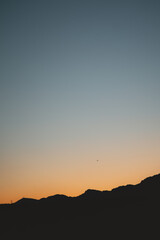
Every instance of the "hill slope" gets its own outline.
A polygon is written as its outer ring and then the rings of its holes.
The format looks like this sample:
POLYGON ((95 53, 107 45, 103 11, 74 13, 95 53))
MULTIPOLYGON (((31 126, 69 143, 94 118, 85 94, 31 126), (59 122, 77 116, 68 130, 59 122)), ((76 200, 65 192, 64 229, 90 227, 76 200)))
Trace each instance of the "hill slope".
POLYGON ((160 174, 153 176, 145 179, 136 185, 131 185, 121 186, 110 191, 99 191, 90 189, 81 195, 76 197, 68 197, 64 195, 56 195, 38 200, 24 198, 13 204, 0 205, 0 209, 2 233, 5 237, 5 239, 10 239, 10 236, 22 236, 28 239, 35 239, 35 236, 44 237, 56 236, 59 239, 63 239, 67 236, 76 236, 73 234, 78 234, 76 238, 77 240, 80 235, 82 240, 84 236, 94 237, 97 233, 98 238, 102 233, 102 237, 107 231, 107 236, 119 235, 132 234, 130 237, 134 235, 140 234, 149 236, 150 233, 152 238, 157 232, 159 227, 160 201, 160 174))

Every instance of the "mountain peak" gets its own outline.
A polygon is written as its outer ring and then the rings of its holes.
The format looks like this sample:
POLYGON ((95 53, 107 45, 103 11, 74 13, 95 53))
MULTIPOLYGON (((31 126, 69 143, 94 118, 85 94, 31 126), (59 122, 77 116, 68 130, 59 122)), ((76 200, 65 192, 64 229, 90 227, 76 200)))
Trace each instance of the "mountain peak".
POLYGON ((153 184, 159 184, 160 182, 160 174, 156 174, 156 175, 148 177, 143 180, 142 180, 140 184, 148 184, 153 183, 151 184, 155 183, 153 184))
POLYGON ((30 198, 23 198, 14 203, 20 205, 24 205, 31 204, 37 201, 38 201, 38 200, 30 198))

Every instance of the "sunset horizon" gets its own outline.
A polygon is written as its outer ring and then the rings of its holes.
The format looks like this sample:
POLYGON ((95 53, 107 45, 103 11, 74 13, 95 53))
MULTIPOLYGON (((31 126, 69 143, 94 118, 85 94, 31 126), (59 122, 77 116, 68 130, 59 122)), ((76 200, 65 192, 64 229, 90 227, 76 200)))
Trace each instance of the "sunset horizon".
MULTIPOLYGON (((160 174, 159 172, 157 172, 141 177, 137 177, 137 179, 135 181, 129 182, 122 180, 121 179, 121 184, 117 184, 117 183, 112 186, 113 185, 106 184, 107 188, 99 187, 100 188, 92 186, 94 185, 89 185, 88 188, 82 188, 78 191, 76 188, 74 192, 71 192, 70 187, 69 185, 68 188, 64 189, 64 192, 63 190, 56 192, 47 191, 47 187, 39 193, 34 189, 32 193, 32 190, 30 193, 25 191, 23 195, 20 193, 14 196, 13 194, 11 198, 10 196, 10 201, 7 201, 2 198, 2 202, 0 202, 0 204, 12 204, 24 198, 40 200, 41 199, 56 195, 64 195, 68 197, 77 197, 79 196, 88 190, 88 189, 100 191, 110 191, 118 187, 123 186, 132 185, 136 185, 138 184, 145 179, 149 177, 156 176, 154 175, 160 174)), ((9 197, 5 199, 9 200, 9 197)))

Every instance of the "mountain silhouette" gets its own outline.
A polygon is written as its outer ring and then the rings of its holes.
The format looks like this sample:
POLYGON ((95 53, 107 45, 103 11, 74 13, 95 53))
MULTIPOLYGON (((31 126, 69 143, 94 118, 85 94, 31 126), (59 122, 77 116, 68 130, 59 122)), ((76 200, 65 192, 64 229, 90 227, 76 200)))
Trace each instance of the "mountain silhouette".
POLYGON ((10 237, 20 237, 23 239, 36 239, 48 237, 52 239, 63 239, 68 237, 75 239, 90 239, 96 237, 100 239, 105 236, 114 239, 125 237, 129 239, 142 239, 142 237, 146 236, 154 239, 159 232, 160 202, 160 173, 142 180, 139 184, 122 186, 115 188, 110 191, 102 191, 89 189, 82 194, 76 197, 70 197, 59 194, 38 200, 27 198, 23 198, 12 204, 0 204, 1 228, 1 235, 6 239, 10 239, 10 237))

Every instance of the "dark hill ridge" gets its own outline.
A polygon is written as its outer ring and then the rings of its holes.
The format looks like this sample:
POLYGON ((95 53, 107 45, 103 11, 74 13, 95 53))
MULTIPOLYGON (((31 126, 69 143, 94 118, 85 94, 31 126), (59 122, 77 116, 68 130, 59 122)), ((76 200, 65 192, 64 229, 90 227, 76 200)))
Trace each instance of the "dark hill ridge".
POLYGON ((120 194, 122 193, 125 195, 129 194, 129 193, 134 195, 139 194, 140 196, 144 195, 148 195, 148 193, 153 192, 151 193, 159 194, 160 189, 160 174, 158 174, 151 177, 149 177, 143 180, 139 183, 135 185, 133 185, 129 184, 124 186, 120 186, 111 190, 112 191, 105 190, 103 191, 91 189, 86 190, 84 193, 76 197, 71 197, 61 194, 57 194, 52 196, 46 197, 48 198, 43 198, 39 200, 28 198, 23 198, 19 200, 13 204, 12 205, 17 204, 15 205, 30 204, 35 203, 38 201, 42 202, 43 201, 50 201, 72 199, 89 198, 93 199, 98 197, 100 198, 105 196, 107 197, 113 195, 114 197, 116 192, 116 194, 120 194))
MULTIPOLYGON (((159 227, 160 205, 160 174, 156 175, 145 179, 136 185, 128 185, 115 188, 110 191, 102 191, 89 189, 79 196, 75 197, 70 197, 63 195, 59 195, 59 194, 38 200, 26 198, 21 199, 15 203, 11 204, 0 204, 0 214, 3 221, 1 225, 3 230, 2 233, 5 234, 5 239, 10 239, 10 235, 12 232, 12 236, 19 234, 29 234, 27 239, 31 239, 32 235, 40 236, 48 234, 48 236, 58 234, 58 239, 65 239, 60 237, 64 234, 64 238, 66 235, 65 231, 69 232, 69 237, 74 231, 82 233, 81 239, 88 239, 84 237, 84 232, 88 234, 90 239, 97 234, 100 239, 99 233, 107 233, 112 235, 122 231, 124 236, 127 230, 137 234, 140 230, 144 236, 144 232, 147 231, 147 236, 150 236, 148 231, 152 230, 151 238, 153 239, 153 235, 159 227), (8 228, 13 230, 8 232, 8 228)), ((72 239, 78 239, 77 237, 72 239)))

